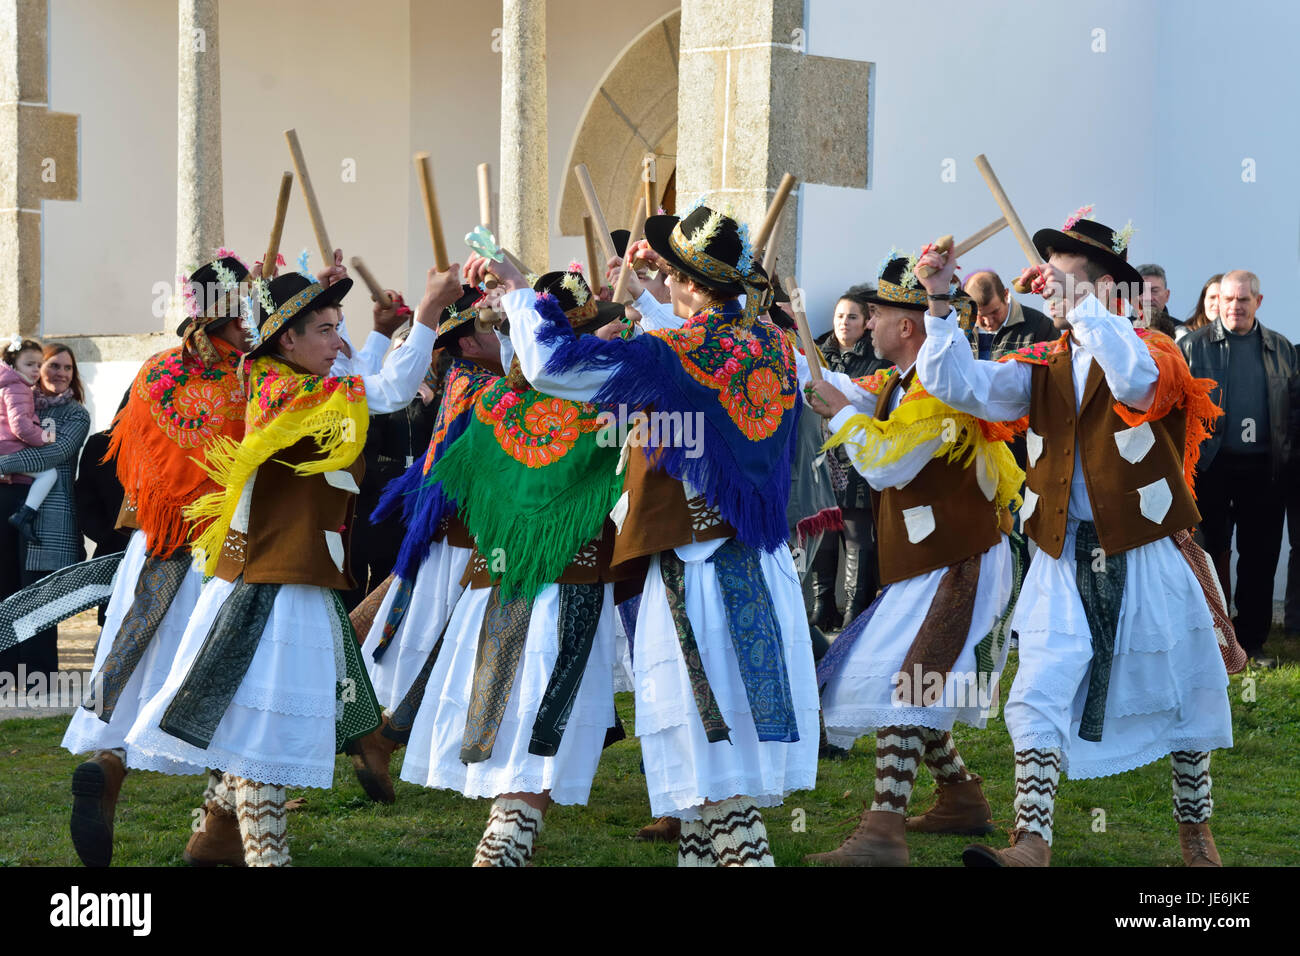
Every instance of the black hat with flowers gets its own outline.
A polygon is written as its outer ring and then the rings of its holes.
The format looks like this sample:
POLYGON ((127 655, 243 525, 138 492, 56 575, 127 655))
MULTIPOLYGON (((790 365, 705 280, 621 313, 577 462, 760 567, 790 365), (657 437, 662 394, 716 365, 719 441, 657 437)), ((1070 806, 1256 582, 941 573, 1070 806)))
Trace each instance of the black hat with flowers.
POLYGON ((1041 229, 1034 234, 1033 242, 1040 255, 1047 259, 1053 252, 1080 254, 1104 269, 1118 283, 1140 290, 1143 279, 1135 268, 1128 263, 1128 248, 1134 229, 1131 222, 1122 229, 1117 231, 1092 219, 1093 206, 1089 205, 1077 210, 1066 220, 1061 229, 1041 229))
POLYGON ((213 331, 231 319, 240 317, 240 300, 237 287, 249 276, 249 268, 225 248, 218 250, 217 258, 201 266, 183 280, 183 292, 186 305, 186 317, 177 328, 176 335, 184 337, 197 318, 205 331, 213 331))
POLYGON ((592 295, 589 286, 577 263, 571 263, 569 270, 564 270, 549 272, 537 278, 533 287, 537 293, 551 295, 570 322, 575 332, 591 331, 610 322, 623 318, 626 313, 622 305, 601 300, 592 295))
POLYGON ((928 307, 928 295, 915 274, 917 256, 904 256, 897 249, 893 249, 879 265, 876 290, 863 293, 862 299, 875 304, 925 312, 928 307))
POLYGON ((276 277, 267 282, 260 280, 254 283, 253 306, 256 318, 256 339, 247 355, 251 358, 266 354, 270 351, 273 339, 298 316, 317 310, 338 305, 353 285, 352 278, 343 278, 326 287, 322 286, 316 278, 303 272, 291 271, 276 277))
POLYGON ((730 217, 705 205, 698 205, 683 218, 667 215, 650 216, 645 222, 645 236, 651 247, 671 267, 700 285, 730 296, 746 294, 745 278, 756 276, 747 227, 730 217))
POLYGON ((440 316, 434 348, 444 348, 463 337, 473 333, 476 321, 480 316, 480 310, 475 306, 484 296, 480 290, 472 286, 462 285, 461 295, 452 305, 444 308, 440 316))

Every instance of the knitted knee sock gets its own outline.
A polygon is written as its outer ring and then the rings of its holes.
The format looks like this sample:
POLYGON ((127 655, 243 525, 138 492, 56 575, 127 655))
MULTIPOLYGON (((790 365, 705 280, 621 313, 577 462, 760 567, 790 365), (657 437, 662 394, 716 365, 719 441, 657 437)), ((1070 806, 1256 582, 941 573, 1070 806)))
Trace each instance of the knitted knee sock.
POLYGON ((943 785, 959 783, 969 779, 971 775, 955 746, 951 733, 923 728, 917 728, 925 744, 924 761, 937 783, 943 785))
POLYGON ((920 729, 913 727, 888 727, 877 730, 876 769, 873 801, 869 809, 888 811, 904 814, 913 789, 917 768, 922 758, 923 742, 920 729))
POLYGON ((758 808, 748 797, 741 796, 703 807, 700 818, 708 831, 719 866, 728 867, 750 866, 755 867, 771 867, 775 865, 770 849, 764 824, 758 808))
POLYGON ((498 798, 493 802, 487 827, 476 849, 473 866, 520 867, 527 865, 533 856, 535 840, 542 827, 543 812, 520 800, 498 798))
POLYGON ((679 842, 678 867, 717 867, 718 857, 714 850, 712 840, 708 829, 702 820, 687 821, 683 820, 681 824, 681 833, 679 842))
POLYGON ((1015 755, 1016 764, 1015 829, 1035 832, 1042 836, 1050 847, 1052 843, 1052 828, 1055 797, 1060 777, 1061 754, 1059 748, 1019 750, 1015 755))
POLYGON ((234 783, 236 811, 247 867, 288 866, 290 862, 287 840, 286 802, 285 787, 266 784, 227 774, 227 784, 234 783))
POLYGON ((203 803, 205 807, 219 808, 232 814, 236 811, 231 781, 235 779, 229 775, 224 774, 218 770, 209 769, 207 784, 203 793, 203 803))
POLYGON ((1211 795, 1210 752, 1177 751, 1171 754, 1174 817, 1180 823, 1202 823, 1210 818, 1213 807, 1211 795))

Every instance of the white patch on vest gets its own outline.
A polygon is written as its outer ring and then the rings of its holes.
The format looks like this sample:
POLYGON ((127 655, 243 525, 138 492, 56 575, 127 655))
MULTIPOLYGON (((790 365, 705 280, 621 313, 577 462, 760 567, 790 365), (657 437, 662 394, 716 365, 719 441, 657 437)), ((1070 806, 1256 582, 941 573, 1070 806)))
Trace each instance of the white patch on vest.
POLYGON ((910 543, 918 543, 934 532, 936 526, 932 508, 928 506, 920 506, 908 509, 902 512, 910 543))
POLYGON ((1121 430, 1114 433, 1114 438, 1120 454, 1126 461, 1135 464, 1143 460, 1154 445, 1155 441, 1153 431, 1149 422, 1145 422, 1135 427, 1121 430))
POLYGON ((633 442, 633 438, 638 434, 636 428, 631 428, 621 447, 618 462, 615 470, 616 475, 622 474, 628 462, 633 442))
POLYGON ((360 490, 353 475, 349 471, 339 470, 334 470, 323 473, 326 482, 332 487, 355 494, 359 494, 360 490))
POLYGON ((1035 432, 1032 428, 1027 428, 1026 435, 1027 461, 1030 467, 1035 466, 1043 451, 1044 441, 1043 437, 1035 432))
POLYGON ((988 501, 993 501, 998 487, 998 475, 984 453, 977 456, 975 463, 977 482, 981 491, 988 501))
POLYGON ((1155 523, 1159 524, 1168 512, 1172 503, 1172 492, 1166 480, 1162 478, 1138 489, 1140 500, 1140 509, 1143 516, 1155 523))
POLYGON ((339 571, 342 572, 344 568, 344 552, 342 536, 339 532, 327 530, 323 532, 328 550, 331 558, 339 571))
POLYGON ((609 516, 616 526, 617 533, 621 533, 629 509, 630 491, 625 490, 610 513, 609 516))
POLYGON ((1020 510, 1019 515, 1022 525, 1029 520, 1036 508, 1040 496, 1026 486, 1023 495, 1023 504, 1020 510))
POLYGON ((257 472, 256 468, 250 475, 245 484, 231 520, 231 530, 244 534, 248 533, 252 494, 257 472))

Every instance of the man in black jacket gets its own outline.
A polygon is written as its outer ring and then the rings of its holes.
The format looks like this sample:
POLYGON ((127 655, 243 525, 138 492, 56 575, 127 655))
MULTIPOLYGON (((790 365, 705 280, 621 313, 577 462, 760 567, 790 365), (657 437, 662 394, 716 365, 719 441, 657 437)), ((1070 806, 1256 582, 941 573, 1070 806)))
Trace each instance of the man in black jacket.
POLYGON ((1262 298, 1257 275, 1240 270, 1225 274, 1221 284, 1220 319, 1185 336, 1180 344, 1193 375, 1212 379, 1219 384, 1210 397, 1226 412, 1202 446, 1197 471, 1196 488, 1207 552, 1213 557, 1225 595, 1234 598, 1230 585, 1230 547, 1235 526, 1238 552, 1235 628, 1242 647, 1252 657, 1260 657, 1272 622, 1273 584, 1280 551, 1285 502, 1285 481, 1290 455, 1290 380, 1298 371, 1296 351, 1287 339, 1263 326, 1254 316, 1262 298))

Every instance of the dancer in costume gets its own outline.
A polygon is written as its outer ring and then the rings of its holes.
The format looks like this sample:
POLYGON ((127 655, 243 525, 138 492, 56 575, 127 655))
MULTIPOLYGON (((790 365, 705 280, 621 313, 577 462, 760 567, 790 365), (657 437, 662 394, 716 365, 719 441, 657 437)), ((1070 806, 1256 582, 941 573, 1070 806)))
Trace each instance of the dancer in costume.
POLYGON ((915 362, 925 338, 926 293, 915 280, 914 259, 892 254, 883 261, 876 292, 870 293, 872 341, 878 354, 894 366, 856 381, 834 372, 812 386, 811 408, 831 421, 831 446, 846 444, 852 463, 871 485, 883 592, 833 644, 817 669, 828 741, 847 750, 860 735, 876 732, 875 793, 857 828, 836 850, 807 857, 813 863, 855 866, 902 866, 910 859, 904 831, 981 834, 993 831, 991 813, 977 777, 968 771, 949 733, 957 720, 982 729, 990 712, 1009 645, 1006 622, 1019 569, 1008 538, 1012 525, 1010 510, 1024 477, 1005 443, 1012 429, 961 413, 927 394, 915 374, 915 362), (922 816, 904 819, 918 767, 924 761, 939 785, 936 807, 922 816))
MULTIPOLYGON (((645 448, 628 448, 622 493, 611 515, 617 527, 613 563, 651 556, 634 632, 637 729, 642 748, 653 815, 681 817, 680 865, 773 865, 760 807, 778 805, 789 792, 814 786, 817 754, 817 695, 802 596, 789 551, 786 513, 800 399, 792 350, 782 333, 762 315, 770 290, 753 261, 745 227, 702 204, 684 218, 657 216, 646 220, 646 236, 668 271, 674 311, 688 320, 680 330, 655 331, 626 340, 576 339, 568 323, 538 313, 535 294, 513 270, 495 270, 509 290, 502 299, 523 373, 541 391, 566 400, 626 404, 629 410, 652 409, 645 448)), ((473 282, 488 263, 473 257, 467 269, 473 282)))
MULTIPOLYGON (((432 656, 402 773, 405 781, 493 799, 488 824, 474 856, 475 866, 522 866, 528 864, 549 803, 583 804, 587 799, 608 729, 613 725, 614 575, 609 568, 614 529, 607 516, 620 492, 619 447, 599 406, 544 395, 524 380, 516 361, 508 374, 479 394, 465 432, 447 448, 429 476, 451 500, 475 544, 464 591, 432 656)), ((551 272, 537 279, 537 307, 554 321, 572 321, 578 331, 593 331, 622 315, 622 307, 595 300, 580 272, 551 272)))
POLYGON ((216 259, 181 279, 188 316, 176 330, 183 343, 147 359, 134 379, 127 402, 114 420, 108 451, 125 494, 116 527, 133 530, 115 579, 92 672, 91 693, 69 724, 61 745, 71 753, 95 752, 73 772, 71 838, 79 857, 87 866, 107 866, 111 862, 116 801, 128 767, 137 766, 124 741, 143 704, 162 687, 199 596, 204 576, 192 561, 187 541, 200 530, 184 517, 184 509, 217 487, 203 467, 206 452, 216 441, 239 441, 244 433, 245 393, 237 368, 248 339, 240 309, 249 271, 240 259, 223 248, 216 259))
POLYGON ((1040 229, 1033 242, 1047 261, 1036 277, 1062 338, 1020 350, 998 363, 976 361, 957 330, 945 297, 955 264, 950 253, 927 252, 920 263, 938 270, 921 281, 930 294, 926 340, 917 361, 917 373, 929 393, 965 413, 996 421, 1027 418, 1028 473, 1021 517, 1028 535, 1040 548, 1028 571, 1012 624, 1019 637, 1019 669, 1004 712, 1016 751, 1015 823, 1008 850, 973 844, 963 855, 968 866, 1041 866, 1050 863, 1055 796, 1062 772, 1081 779, 1114 775, 1171 755, 1175 814, 1184 862, 1195 867, 1221 865, 1207 821, 1212 808, 1208 752, 1233 744, 1225 664, 1245 664, 1225 614, 1212 612, 1203 582, 1213 576, 1187 533, 1199 520, 1190 484, 1200 444, 1219 411, 1207 398, 1213 382, 1193 379, 1174 342, 1162 334, 1132 328, 1120 291, 1140 289, 1141 278, 1126 260, 1130 227, 1118 233, 1078 212, 1060 230, 1040 229))
POLYGON ((348 746, 359 781, 372 800, 391 804, 395 797, 389 766, 392 754, 407 742, 428 674, 426 664, 463 589, 461 581, 474 544, 457 516, 455 505, 429 473, 446 449, 464 432, 479 396, 502 375, 500 344, 494 332, 481 330, 480 291, 465 285, 457 302, 441 313, 435 347, 445 349, 452 357, 434 431, 424 458, 387 486, 371 521, 383 521, 400 508, 406 530, 395 567, 395 579, 384 594, 363 643, 362 656, 384 712, 382 727, 348 746))
POLYGON ((208 450, 208 468, 222 490, 200 499, 186 514, 210 522, 192 546, 212 579, 204 588, 163 688, 147 703, 126 739, 144 767, 174 773, 195 773, 214 765, 204 797, 204 827, 191 838, 185 856, 191 863, 265 866, 289 864, 284 802, 286 786, 330 787, 336 750, 379 725, 380 715, 350 623, 336 592, 353 586, 346 559, 369 411, 389 411, 410 401, 429 361, 436 316, 460 291, 454 273, 431 274, 425 297, 429 304, 403 347, 378 376, 335 378, 327 374, 340 348, 338 304, 353 283, 345 278, 325 287, 311 274, 290 272, 260 287, 254 307, 259 317, 258 339, 250 353, 246 433, 241 443, 223 442, 208 450), (378 399, 367 406, 373 380, 378 399))

